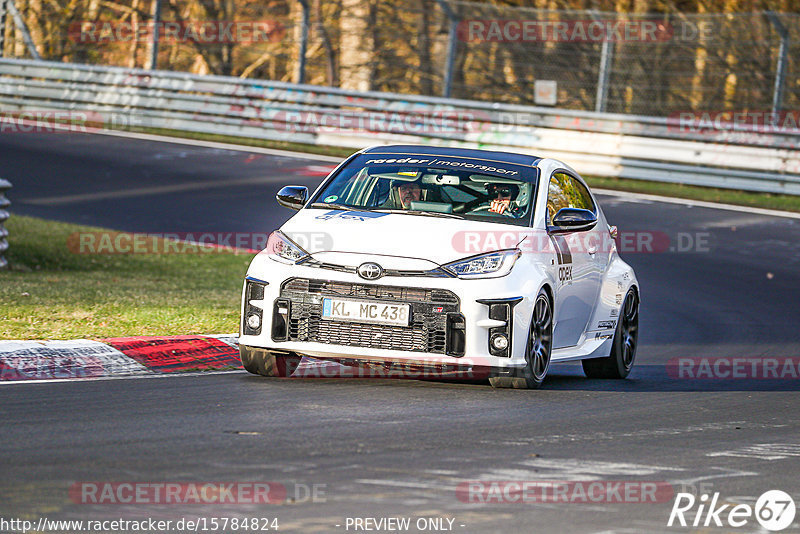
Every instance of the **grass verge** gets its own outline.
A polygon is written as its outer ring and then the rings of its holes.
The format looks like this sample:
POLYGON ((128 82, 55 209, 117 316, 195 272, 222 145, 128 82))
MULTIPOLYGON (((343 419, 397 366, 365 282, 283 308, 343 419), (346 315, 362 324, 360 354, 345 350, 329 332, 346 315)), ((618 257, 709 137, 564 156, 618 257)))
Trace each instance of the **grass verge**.
MULTIPOLYGON (((680 198, 796 212, 800 212, 800 196, 750 192, 735 190, 694 186, 662 182, 589 176, 585 177, 592 187, 634 192, 680 198)), ((139 130, 145 133, 234 144, 317 154, 344 158, 356 151, 355 149, 330 146, 322 146, 245 138, 233 136, 148 128, 139 130)))
POLYGON ((239 308, 242 280, 253 255, 209 248, 184 248, 184 253, 158 254, 77 254, 67 245, 77 232, 97 232, 101 229, 14 215, 7 221, 10 247, 6 254, 11 270, 0 272, 0 339, 61 339, 113 337, 139 335, 169 335, 237 332, 238 328, 239 308))

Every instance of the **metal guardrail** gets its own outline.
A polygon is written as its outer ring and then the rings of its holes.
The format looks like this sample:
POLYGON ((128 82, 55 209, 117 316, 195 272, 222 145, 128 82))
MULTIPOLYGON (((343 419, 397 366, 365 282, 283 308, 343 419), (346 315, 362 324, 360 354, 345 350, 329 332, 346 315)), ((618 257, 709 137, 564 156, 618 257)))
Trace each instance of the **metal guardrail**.
POLYGON ((23 110, 32 122, 46 111, 68 112, 67 119, 77 129, 93 125, 105 128, 155 128, 357 148, 378 143, 419 143, 513 151, 560 158, 586 174, 800 195, 800 129, 771 131, 728 124, 707 125, 682 122, 677 119, 587 112, 375 92, 359 92, 316 86, 182 73, 9 59, 0 59, 0 119, 7 120, 23 110))
POLYGON ((5 252, 7 251, 9 246, 7 239, 9 234, 8 229, 4 227, 4 222, 9 219, 10 214, 7 210, 11 203, 5 196, 6 191, 12 188, 12 184, 8 181, 0 178, 0 269, 4 269, 8 267, 8 262, 4 257, 5 252))

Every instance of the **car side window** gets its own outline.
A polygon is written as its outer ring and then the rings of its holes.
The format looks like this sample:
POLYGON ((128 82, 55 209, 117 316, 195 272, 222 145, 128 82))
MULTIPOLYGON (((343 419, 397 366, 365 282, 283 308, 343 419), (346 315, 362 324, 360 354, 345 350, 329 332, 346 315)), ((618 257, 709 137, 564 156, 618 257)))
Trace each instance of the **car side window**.
POLYGON ((550 224, 554 215, 562 208, 577 208, 586 209, 594 212, 596 211, 594 203, 588 190, 580 181, 565 173, 557 173, 551 177, 549 185, 547 203, 547 223, 550 224))

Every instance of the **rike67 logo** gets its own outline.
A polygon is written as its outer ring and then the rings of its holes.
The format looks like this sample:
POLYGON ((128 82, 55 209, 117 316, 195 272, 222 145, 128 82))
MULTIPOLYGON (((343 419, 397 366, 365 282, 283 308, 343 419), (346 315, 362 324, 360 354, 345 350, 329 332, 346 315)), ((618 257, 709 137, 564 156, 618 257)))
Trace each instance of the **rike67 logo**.
POLYGON ((719 492, 715 492, 709 499, 709 494, 703 494, 698 497, 690 493, 678 493, 668 520, 667 526, 692 527, 712 527, 710 526, 740 528, 748 526, 753 529, 753 519, 766 530, 775 532, 784 530, 792 524, 796 513, 796 505, 791 496, 780 490, 769 490, 761 495, 757 500, 754 506, 721 502, 719 492))

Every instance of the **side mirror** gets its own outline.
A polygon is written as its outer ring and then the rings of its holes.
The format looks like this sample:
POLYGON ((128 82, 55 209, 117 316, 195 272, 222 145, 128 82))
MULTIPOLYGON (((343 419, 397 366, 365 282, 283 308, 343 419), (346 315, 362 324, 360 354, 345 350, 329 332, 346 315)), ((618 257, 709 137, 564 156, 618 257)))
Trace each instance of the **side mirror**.
POLYGON ((280 205, 295 210, 300 210, 306 202, 308 198, 308 188, 303 186, 285 186, 277 193, 276 198, 280 205))
POLYGON ((583 231, 591 230, 598 222, 597 217, 592 211, 578 208, 561 208, 553 218, 552 225, 548 227, 548 233, 565 233, 583 231))

